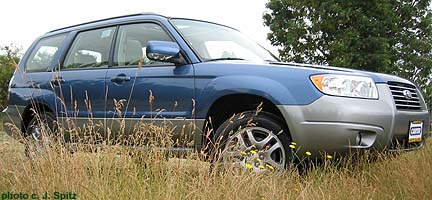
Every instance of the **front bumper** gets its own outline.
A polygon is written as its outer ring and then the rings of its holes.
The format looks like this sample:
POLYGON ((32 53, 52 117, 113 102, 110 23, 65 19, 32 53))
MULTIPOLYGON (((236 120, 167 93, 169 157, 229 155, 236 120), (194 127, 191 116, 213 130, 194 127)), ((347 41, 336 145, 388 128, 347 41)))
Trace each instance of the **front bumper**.
POLYGON ((338 97, 325 95, 311 104, 302 106, 282 105, 278 106, 284 117, 289 128, 292 139, 296 142, 298 146, 296 150, 299 155, 305 155, 306 151, 312 152, 313 157, 319 157, 323 154, 344 154, 361 149, 370 149, 381 150, 388 149, 393 150, 398 143, 402 149, 413 149, 420 148, 423 144, 425 139, 429 133, 430 122, 428 110, 424 107, 421 111, 403 111, 397 110, 389 87, 385 84, 377 84, 378 90, 380 96, 378 100, 338 97), (422 142, 408 144, 407 142, 410 122, 419 120, 423 122, 423 134, 422 142))

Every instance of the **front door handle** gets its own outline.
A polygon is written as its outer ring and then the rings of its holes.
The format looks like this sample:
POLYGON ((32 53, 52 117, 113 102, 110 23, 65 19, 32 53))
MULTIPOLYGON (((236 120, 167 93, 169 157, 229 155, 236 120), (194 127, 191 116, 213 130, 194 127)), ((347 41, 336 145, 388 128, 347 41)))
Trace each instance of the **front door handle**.
POLYGON ((111 82, 120 83, 130 81, 131 79, 130 77, 125 75, 126 74, 120 74, 116 76, 111 78, 111 82))

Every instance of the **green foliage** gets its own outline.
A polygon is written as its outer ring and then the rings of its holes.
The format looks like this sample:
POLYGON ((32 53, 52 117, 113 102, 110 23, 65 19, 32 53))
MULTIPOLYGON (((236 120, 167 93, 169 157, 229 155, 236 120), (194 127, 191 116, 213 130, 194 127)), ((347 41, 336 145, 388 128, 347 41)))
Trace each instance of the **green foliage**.
POLYGON ((389 0, 377 1, 337 0, 322 1, 318 0, 305 1, 287 0, 270 0, 266 5, 269 10, 264 16, 264 22, 271 30, 268 37, 272 44, 283 47, 279 50, 281 60, 290 61, 348 67, 377 72, 391 73, 411 80, 423 88, 424 96, 428 102, 432 102, 431 74, 432 70, 432 14, 428 9, 431 1, 421 0, 405 0, 393 1, 389 0))
POLYGON ((8 84, 13 73, 20 59, 19 57, 19 53, 20 49, 12 45, 8 46, 1 46, 0 49, 6 53, 4 55, 0 55, 0 108, 4 108, 6 104, 6 100, 8 93, 8 84))

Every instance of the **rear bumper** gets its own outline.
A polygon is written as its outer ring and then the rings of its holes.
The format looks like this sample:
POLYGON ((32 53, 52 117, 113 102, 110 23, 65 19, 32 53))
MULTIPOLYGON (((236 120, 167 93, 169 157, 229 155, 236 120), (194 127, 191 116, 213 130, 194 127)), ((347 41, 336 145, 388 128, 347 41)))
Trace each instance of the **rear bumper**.
POLYGON ((21 139, 23 135, 22 130, 22 119, 21 117, 25 107, 21 106, 15 106, 13 107, 9 106, 0 113, 3 121, 3 130, 10 136, 16 139, 21 139))
POLYGON ((378 84, 379 96, 379 100, 374 100, 351 98, 329 96, 325 95, 311 104, 303 106, 294 106, 282 105, 278 106, 282 113, 288 125, 292 139, 297 143, 298 147, 296 150, 299 155, 303 155, 307 151, 318 157, 322 154, 344 154, 361 149, 390 150, 394 149, 398 145, 406 150, 415 149, 422 147, 425 139, 429 133, 430 121, 427 110, 409 112, 396 110, 393 98, 387 84, 378 84), (422 142, 408 144, 408 135, 410 122, 419 120, 423 122, 423 134, 422 142))

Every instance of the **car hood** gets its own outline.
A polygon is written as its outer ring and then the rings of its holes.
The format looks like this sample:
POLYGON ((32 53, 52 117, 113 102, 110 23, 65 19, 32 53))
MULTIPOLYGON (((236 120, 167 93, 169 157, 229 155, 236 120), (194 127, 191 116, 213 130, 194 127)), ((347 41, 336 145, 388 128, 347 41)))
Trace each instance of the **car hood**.
POLYGON ((381 73, 365 71, 347 68, 319 65, 307 64, 293 63, 275 62, 271 62, 270 65, 273 66, 277 66, 296 67, 300 67, 316 69, 328 71, 328 73, 336 72, 347 73, 354 73, 358 75, 362 75, 370 77, 377 83, 398 82, 415 85, 415 84, 410 81, 406 79, 401 78, 394 75, 390 75, 381 73))

